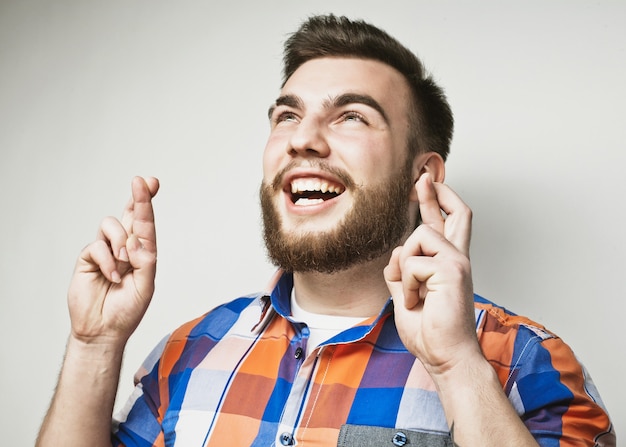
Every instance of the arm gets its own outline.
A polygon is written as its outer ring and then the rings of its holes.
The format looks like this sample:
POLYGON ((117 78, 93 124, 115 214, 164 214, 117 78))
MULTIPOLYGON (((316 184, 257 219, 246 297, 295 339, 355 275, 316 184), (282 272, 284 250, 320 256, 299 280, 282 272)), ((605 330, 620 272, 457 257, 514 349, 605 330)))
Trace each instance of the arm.
POLYGON ((156 268, 156 237, 151 199, 157 193, 159 185, 155 178, 144 179, 137 177, 132 181, 132 196, 126 207, 121 222, 113 218, 106 218, 101 225, 97 240, 83 249, 77 262, 68 293, 68 304, 71 321, 71 332, 68 340, 65 357, 55 394, 38 436, 36 446, 83 446, 88 439, 91 446, 110 446, 111 419, 124 348, 128 339, 139 323, 147 308, 153 293, 156 268))
POLYGON ((471 228, 471 211, 450 189, 441 184, 435 184, 426 173, 416 184, 423 222, 401 247, 396 248, 385 271, 385 277, 395 303, 395 318, 400 336, 407 348, 422 362, 434 381, 455 443, 460 446, 501 446, 504 439, 507 445, 526 446, 538 445, 508 400, 495 372, 483 355, 476 336, 469 248, 471 228))

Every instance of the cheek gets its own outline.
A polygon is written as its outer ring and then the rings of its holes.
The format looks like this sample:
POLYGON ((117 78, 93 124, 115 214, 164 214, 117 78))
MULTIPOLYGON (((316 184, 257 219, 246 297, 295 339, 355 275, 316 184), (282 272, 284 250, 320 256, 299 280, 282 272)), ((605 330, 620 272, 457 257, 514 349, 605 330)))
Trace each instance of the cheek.
POLYGON ((283 149, 283 140, 271 134, 263 151, 263 174, 264 178, 269 179, 276 173, 281 159, 285 152, 283 149))
POLYGON ((401 163, 394 154, 390 146, 388 141, 372 139, 368 140, 364 139, 357 144, 353 141, 346 141, 343 146, 346 150, 343 151, 341 156, 345 164, 350 167, 356 177, 357 173, 367 183, 375 182, 380 179, 387 178, 390 172, 399 167, 401 163))

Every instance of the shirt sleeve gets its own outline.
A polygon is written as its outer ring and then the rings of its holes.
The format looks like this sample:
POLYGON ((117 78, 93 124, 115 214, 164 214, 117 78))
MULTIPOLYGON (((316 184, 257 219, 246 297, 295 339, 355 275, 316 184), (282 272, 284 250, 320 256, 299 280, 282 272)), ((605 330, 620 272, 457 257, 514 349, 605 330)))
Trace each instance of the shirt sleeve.
POLYGON ((135 375, 135 388, 123 408, 114 415, 112 427, 112 441, 113 447, 149 447, 157 445, 157 441, 163 438, 162 428, 159 415, 159 388, 158 379, 161 357, 167 344, 168 338, 167 336, 153 349, 135 375))
POLYGON ((538 443, 543 446, 587 446, 608 447, 616 445, 615 432, 605 407, 589 374, 567 344, 561 339, 551 334, 547 336, 537 336, 530 328, 522 328, 518 336, 517 349, 520 353, 511 371, 509 380, 505 387, 509 392, 509 398, 538 443))

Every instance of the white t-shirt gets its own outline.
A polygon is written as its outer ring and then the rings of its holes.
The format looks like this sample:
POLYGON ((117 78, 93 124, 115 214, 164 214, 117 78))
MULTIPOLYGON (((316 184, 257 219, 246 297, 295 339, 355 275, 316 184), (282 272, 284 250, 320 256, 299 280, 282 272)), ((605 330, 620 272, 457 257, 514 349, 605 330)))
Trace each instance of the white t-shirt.
POLYGON ((293 319, 300 322, 306 323, 310 331, 310 336, 307 345, 307 356, 321 343, 331 338, 341 332, 367 319, 369 317, 350 317, 312 313, 304 310, 298 304, 294 292, 292 292, 291 299, 291 307, 293 319))

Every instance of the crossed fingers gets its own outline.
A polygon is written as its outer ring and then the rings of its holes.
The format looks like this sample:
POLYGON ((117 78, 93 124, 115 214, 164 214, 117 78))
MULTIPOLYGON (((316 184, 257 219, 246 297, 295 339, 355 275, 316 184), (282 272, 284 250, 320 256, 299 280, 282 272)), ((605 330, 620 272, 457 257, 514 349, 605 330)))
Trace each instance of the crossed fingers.
POLYGON ((136 176, 132 182, 132 195, 124 210, 121 221, 112 217, 108 217, 103 220, 99 229, 96 241, 91 252, 91 257, 106 277, 111 281, 116 283, 120 282, 121 276, 132 264, 128 251, 129 248, 144 248, 151 253, 156 254, 156 236, 153 207, 151 201, 158 191, 159 185, 158 180, 152 177, 144 179, 136 176))
POLYGON ((446 185, 433 182, 429 174, 425 172, 416 183, 416 188, 418 195, 422 224, 429 226, 441 234, 449 241, 462 253, 469 258, 469 253, 471 234, 472 211, 461 199, 461 198, 446 185))

